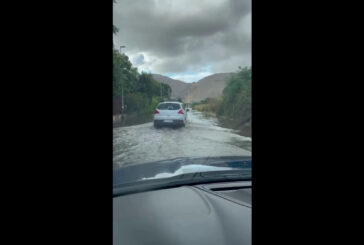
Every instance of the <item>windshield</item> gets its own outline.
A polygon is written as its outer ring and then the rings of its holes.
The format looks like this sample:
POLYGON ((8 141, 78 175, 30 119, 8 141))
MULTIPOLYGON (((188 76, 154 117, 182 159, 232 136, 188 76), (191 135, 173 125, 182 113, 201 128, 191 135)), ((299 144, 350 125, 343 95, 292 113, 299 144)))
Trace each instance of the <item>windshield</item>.
POLYGON ((251 161, 251 91, 252 81, 251 58, 251 0, 237 1, 233 0, 201 1, 184 0, 178 1, 156 1, 150 0, 142 1, 116 0, 113 5, 113 168, 118 186, 125 184, 137 184, 160 180, 173 182, 176 176, 190 176, 190 174, 217 173, 227 177, 229 172, 242 171, 244 161, 251 161), (226 163, 240 162, 233 166, 226 163))
POLYGON ((176 110, 181 109, 180 105, 176 103, 161 103, 163 104, 159 104, 157 108, 157 109, 162 110, 176 110))

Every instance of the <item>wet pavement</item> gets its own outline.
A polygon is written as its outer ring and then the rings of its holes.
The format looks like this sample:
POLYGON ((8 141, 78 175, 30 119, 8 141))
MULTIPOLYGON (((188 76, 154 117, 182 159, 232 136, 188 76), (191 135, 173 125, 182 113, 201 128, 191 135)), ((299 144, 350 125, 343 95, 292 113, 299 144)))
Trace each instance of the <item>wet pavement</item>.
POLYGON ((192 110, 187 113, 187 124, 185 127, 177 128, 166 127, 155 129, 152 122, 131 126, 113 128, 113 162, 115 168, 128 164, 142 163, 146 162, 170 159, 180 157, 203 157, 226 156, 251 156, 251 138, 240 135, 238 131, 221 127, 217 119, 213 117, 206 117, 200 112, 192 110))

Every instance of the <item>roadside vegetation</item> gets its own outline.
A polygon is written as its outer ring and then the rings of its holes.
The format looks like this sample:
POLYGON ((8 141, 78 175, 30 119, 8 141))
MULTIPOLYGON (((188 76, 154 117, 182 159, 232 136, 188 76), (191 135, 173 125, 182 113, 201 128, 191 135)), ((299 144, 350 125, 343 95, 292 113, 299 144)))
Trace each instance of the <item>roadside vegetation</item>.
MULTIPOLYGON (((149 114, 153 112, 159 101, 170 98, 171 92, 170 86, 166 84, 160 83, 153 79, 151 74, 143 72, 139 74, 137 68, 133 67, 128 56, 123 53, 121 53, 113 47, 113 96, 114 100, 117 98, 121 98, 122 94, 124 95, 123 102, 124 100, 124 114, 149 114), (163 99, 161 96, 161 91, 163 91, 163 99)), ((113 32, 115 35, 119 31, 117 27, 113 25, 113 32)), ((121 104, 119 102, 116 106, 120 106, 116 111, 121 111, 121 104)))
POLYGON ((199 102, 195 102, 191 104, 192 108, 199 111, 206 113, 204 114, 212 115, 216 115, 219 108, 222 103, 222 97, 221 97, 217 99, 215 98, 207 98, 199 102))
POLYGON ((113 97, 124 95, 124 105, 126 105, 125 114, 136 113, 141 114, 148 113, 152 113, 159 101, 170 97, 171 89, 169 85, 157 82, 153 79, 151 74, 142 72, 140 73, 134 68, 126 55, 114 49, 113 58, 113 97), (161 98, 161 89, 163 92, 163 98, 161 98))
POLYGON ((248 124, 250 128, 251 114, 251 68, 246 67, 242 69, 239 67, 239 71, 230 78, 225 88, 224 88, 222 96, 218 98, 208 98, 200 102, 196 103, 192 103, 192 108, 203 112, 207 114, 213 114, 225 120, 229 120, 231 125, 235 128, 239 128, 246 127, 248 124))

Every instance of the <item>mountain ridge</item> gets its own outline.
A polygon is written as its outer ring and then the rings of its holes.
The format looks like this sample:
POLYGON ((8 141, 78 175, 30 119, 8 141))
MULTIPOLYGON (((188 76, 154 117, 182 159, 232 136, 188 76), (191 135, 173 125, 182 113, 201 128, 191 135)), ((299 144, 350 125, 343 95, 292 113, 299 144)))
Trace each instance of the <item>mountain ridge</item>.
POLYGON ((222 92, 228 80, 234 72, 228 72, 226 73, 216 73, 205 77, 193 83, 187 83, 183 81, 170 78, 170 77, 159 74, 152 74, 152 76, 156 81, 170 85, 172 92, 171 97, 176 98, 180 98, 187 103, 198 102, 207 98, 216 98, 222 95, 222 92))

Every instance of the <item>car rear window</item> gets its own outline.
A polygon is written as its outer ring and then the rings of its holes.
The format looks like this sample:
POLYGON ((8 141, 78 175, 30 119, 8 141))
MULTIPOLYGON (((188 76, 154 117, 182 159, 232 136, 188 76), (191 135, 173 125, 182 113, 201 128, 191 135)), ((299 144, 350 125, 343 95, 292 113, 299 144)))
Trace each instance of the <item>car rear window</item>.
POLYGON ((158 105, 157 109, 162 110, 177 110, 181 109, 180 104, 174 103, 165 103, 158 105))

